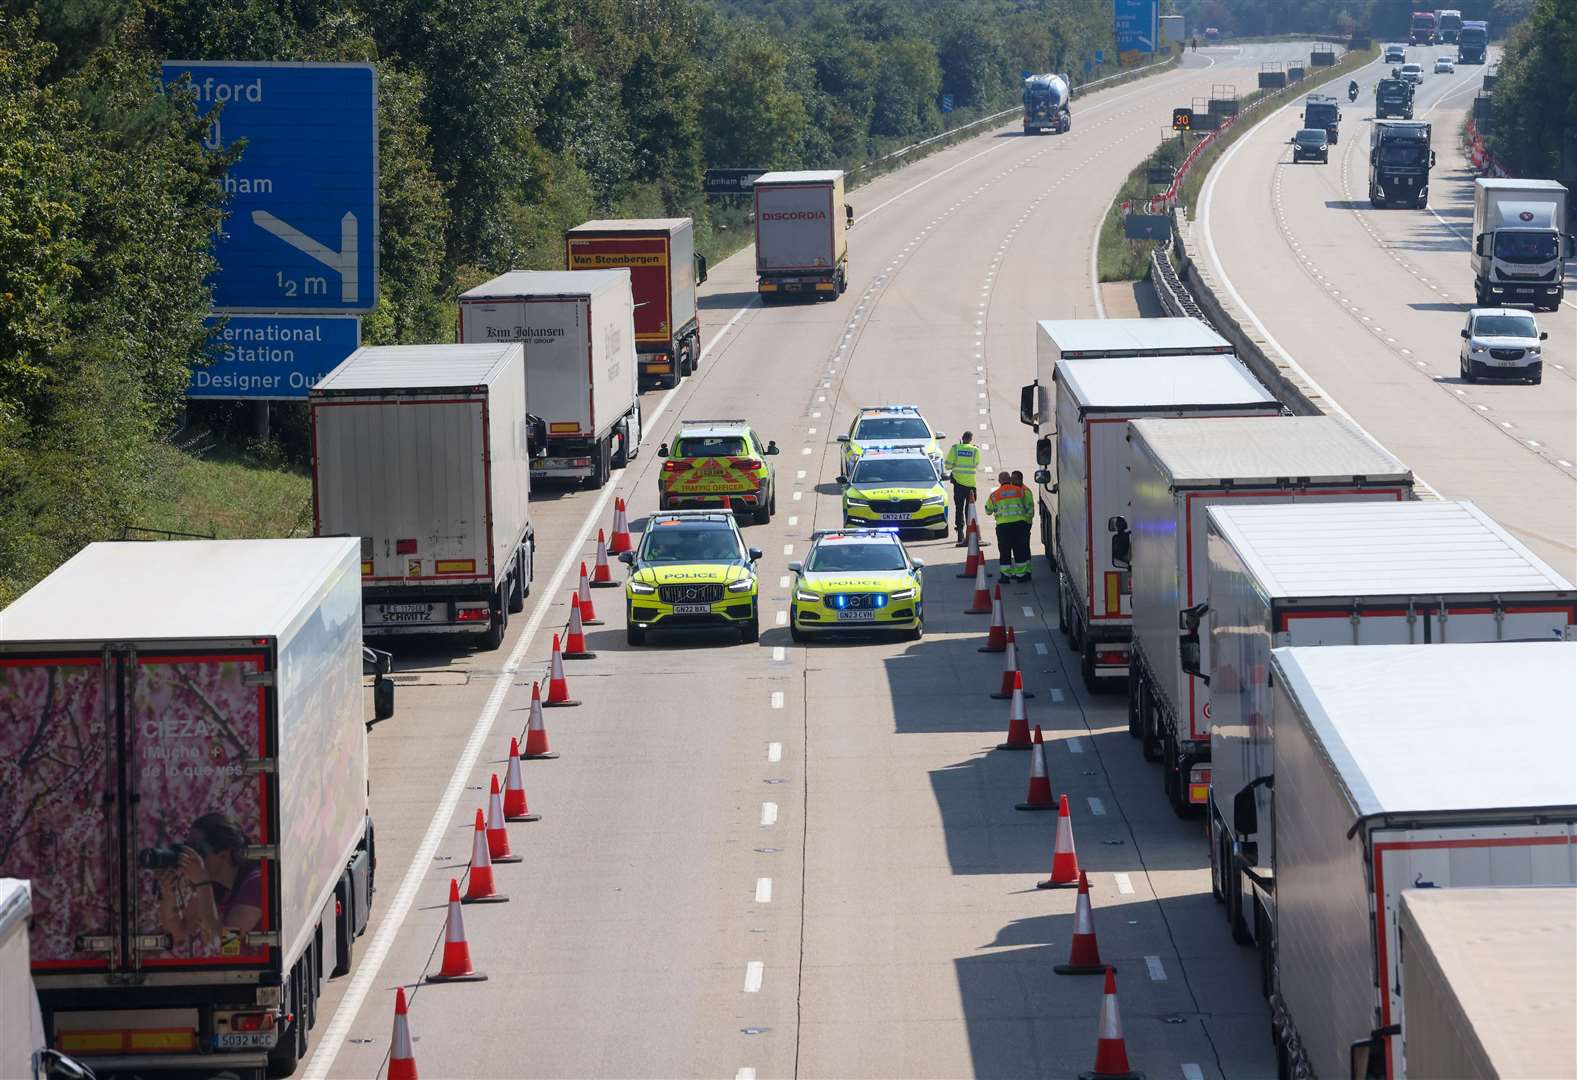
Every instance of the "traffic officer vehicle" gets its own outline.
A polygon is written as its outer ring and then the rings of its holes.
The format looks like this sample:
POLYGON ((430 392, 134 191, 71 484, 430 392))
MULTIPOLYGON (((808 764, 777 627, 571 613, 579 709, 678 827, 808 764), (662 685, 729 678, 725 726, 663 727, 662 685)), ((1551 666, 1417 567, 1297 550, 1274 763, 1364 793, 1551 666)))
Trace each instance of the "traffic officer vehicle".
POLYGON ((856 416, 847 434, 838 436, 837 440, 842 446, 842 472, 849 474, 859 457, 874 446, 890 447, 920 447, 940 466, 943 456, 939 440, 945 438, 945 433, 932 430, 917 406, 897 404, 862 408, 856 416))
POLYGON ((768 458, 780 453, 775 441, 763 441, 746 420, 684 420, 672 444, 662 444, 657 455, 665 460, 658 477, 659 509, 670 510, 689 507, 720 508, 726 505, 736 512, 748 511, 756 524, 767 524, 775 510, 775 474, 768 458))
POLYGON ((947 498, 936 464, 925 450, 917 446, 869 449, 855 461, 852 473, 838 476, 838 482, 842 487, 842 514, 845 527, 867 525, 909 530, 926 530, 942 536, 947 534, 947 498))
POLYGON ((758 587, 756 565, 762 553, 746 546, 734 515, 726 510, 658 511, 649 517, 637 548, 618 557, 631 568, 625 584, 627 640, 631 646, 644 645, 649 630, 727 628, 737 630, 743 643, 757 642, 759 635, 758 587))
POLYGON ((815 531, 805 561, 788 564, 795 576, 790 615, 791 638, 798 643, 813 635, 841 631, 899 630, 910 641, 923 637, 922 575, 923 561, 910 557, 897 535, 889 529, 854 529, 815 531))

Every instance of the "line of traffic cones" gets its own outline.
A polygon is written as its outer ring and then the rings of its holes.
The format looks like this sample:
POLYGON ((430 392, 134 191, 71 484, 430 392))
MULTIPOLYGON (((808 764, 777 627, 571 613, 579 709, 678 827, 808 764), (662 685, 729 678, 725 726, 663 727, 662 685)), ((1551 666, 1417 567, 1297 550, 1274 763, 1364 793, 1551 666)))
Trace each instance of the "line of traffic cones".
POLYGON ((633 550, 632 540, 628 524, 625 504, 623 498, 614 498, 614 512, 608 550, 610 554, 617 555, 633 550))
POLYGON ((562 658, 568 660, 595 659, 596 653, 589 650, 585 638, 582 610, 578 593, 572 591, 570 602, 570 616, 567 624, 562 658))
POLYGON ((580 575, 577 593, 583 624, 588 626, 595 625, 602 625, 603 621, 597 615, 594 607, 590 589, 590 580, 586 564, 583 560, 580 565, 580 575))
POLYGON ((430 983, 440 983, 474 981, 485 981, 488 977, 474 968, 465 934, 462 907, 463 902, 456 879, 451 878, 442 961, 439 972, 426 975, 424 981, 430 983))
POLYGON ((593 588, 610 588, 619 584, 612 579, 608 547, 604 531, 599 528, 597 536, 596 557, 592 573, 591 584, 593 588))
POLYGON ((1009 724, 1006 742, 998 745, 997 749, 1012 750, 1032 750, 1035 744, 1032 739, 1028 722, 1021 674, 1015 671, 1012 678, 1011 698, 1009 724))
MULTIPOLYGON (((524 857, 511 852, 502 800, 501 788, 497 774, 491 776, 491 789, 489 797, 485 831, 490 860, 493 864, 522 862, 524 857)), ((518 773, 518 759, 512 757, 511 761, 518 773)), ((523 788, 520 793, 523 800, 524 794, 523 788)))
POLYGON ((1048 879, 1037 883, 1039 889, 1063 888, 1077 884, 1081 875, 1076 852, 1067 795, 1063 793, 1060 797, 1051 871, 1048 879))
POLYGON ((530 812, 522 780, 520 765, 522 754, 517 738, 512 737, 506 773, 506 781, 503 802, 503 813, 505 822, 529 822, 540 820, 541 815, 530 812))
POLYGON ((1031 749, 1031 767, 1028 790, 1026 801, 1016 805, 1016 809, 1024 811, 1045 811, 1054 809, 1056 805, 1053 800, 1042 732, 1038 723, 1033 730, 1033 745, 1031 749))
POLYGON ((542 703, 544 707, 568 707, 579 706, 581 702, 570 697, 568 685, 563 666, 563 656, 559 634, 554 634, 550 659, 549 683, 547 697, 542 703))
POLYGON ((465 904, 478 903, 499 903, 508 901, 508 896, 498 891, 494 877, 490 843, 487 831, 487 825, 482 808, 477 808, 475 818, 472 856, 467 878, 467 890, 461 902, 465 904))
POLYGON ((1005 651, 1007 640, 1007 631, 1001 595, 1000 584, 993 587, 991 614, 991 623, 988 629, 987 643, 976 651, 984 653, 999 653, 1005 651))
POLYGON ((518 757, 523 760, 534 760, 553 759, 559 756, 556 752, 551 752, 543 714, 543 702, 540 682, 532 682, 532 695, 524 746, 519 750, 518 757))

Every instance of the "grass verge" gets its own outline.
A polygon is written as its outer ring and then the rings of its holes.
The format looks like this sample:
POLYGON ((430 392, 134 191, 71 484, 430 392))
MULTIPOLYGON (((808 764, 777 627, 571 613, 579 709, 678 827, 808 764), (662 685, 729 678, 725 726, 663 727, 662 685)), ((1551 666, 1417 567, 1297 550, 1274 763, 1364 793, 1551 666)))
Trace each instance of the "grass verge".
POLYGON ((160 479, 157 492, 147 503, 136 525, 147 528, 228 538, 311 536, 311 481, 306 469, 273 462, 247 451, 221 444, 200 455, 164 444, 155 451, 155 466, 160 479))
MULTIPOLYGON (((1347 52, 1336 64, 1283 89, 1253 91, 1240 99, 1238 120, 1224 133, 1216 137, 1196 159, 1184 179, 1177 199, 1191 219, 1198 197, 1209 171, 1231 145, 1257 122, 1258 117, 1337 79, 1374 60, 1380 53, 1377 45, 1347 52)), ((1149 160, 1134 168, 1123 182, 1117 198, 1102 225, 1097 256, 1097 270, 1100 281, 1140 280, 1147 275, 1153 241, 1129 241, 1123 236, 1122 201, 1143 197, 1146 191, 1145 178, 1149 160)), ((1168 140, 1156 151, 1164 164, 1175 164, 1181 160, 1176 141, 1168 140)))

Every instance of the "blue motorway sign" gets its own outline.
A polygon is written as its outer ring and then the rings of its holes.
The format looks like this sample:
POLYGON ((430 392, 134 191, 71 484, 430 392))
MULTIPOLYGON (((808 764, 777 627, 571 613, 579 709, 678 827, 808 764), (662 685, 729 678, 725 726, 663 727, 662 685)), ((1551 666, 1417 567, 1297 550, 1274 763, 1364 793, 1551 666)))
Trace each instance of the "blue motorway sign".
POLYGON ((1098 48, 1094 53, 1094 59, 1096 64, 1104 64, 1104 51, 1098 48))
POLYGON ((211 280, 215 308, 222 311, 361 312, 375 307, 377 294, 377 145, 375 72, 371 65, 177 60, 164 63, 161 78, 169 91, 186 76, 200 115, 217 109, 204 143, 214 149, 245 141, 240 158, 219 181, 228 198, 228 217, 213 247, 219 268, 211 280))
POLYGON ((941 99, 940 108, 943 113, 948 113, 954 110, 954 99, 953 95, 947 94, 942 94, 941 99))
POLYGON ((1149 53, 1155 52, 1158 33, 1159 0, 1114 0, 1114 27, 1118 54, 1134 51, 1149 53))
POLYGON ((187 396, 193 398, 271 400, 306 400, 309 389, 359 347, 360 318, 353 316, 273 315, 247 316, 231 315, 208 320, 210 327, 220 322, 210 347, 212 364, 192 370, 187 396))

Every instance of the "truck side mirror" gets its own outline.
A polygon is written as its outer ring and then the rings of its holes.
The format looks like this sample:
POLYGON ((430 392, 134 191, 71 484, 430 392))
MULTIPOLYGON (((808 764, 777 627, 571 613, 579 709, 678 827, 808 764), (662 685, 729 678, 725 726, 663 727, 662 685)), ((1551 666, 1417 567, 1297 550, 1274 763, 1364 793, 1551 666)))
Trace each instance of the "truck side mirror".
POLYGON ((1480 256, 1487 256, 1488 254, 1486 241, 1489 234, 1479 234, 1475 237, 1474 246, 1475 253, 1480 256))
POLYGON ((780 453, 780 451, 775 441, 769 440, 768 444, 764 452, 767 455, 776 455, 780 453))
MULTIPOLYGON (((1038 469, 1034 475, 1034 479, 1037 484, 1043 485, 1047 485, 1051 483, 1051 475, 1049 469, 1038 469)), ((1051 489, 1055 494, 1055 486, 1051 489)))
POLYGON ((852 228, 855 216, 854 211, 851 205, 845 204, 845 216, 846 228, 852 228))
POLYGON ((1234 795, 1233 804, 1234 831, 1241 837, 1255 834, 1259 831, 1257 819, 1257 804, 1254 790, 1258 782, 1250 782, 1234 795))
POLYGON ((1577 258, 1577 234, 1569 234, 1566 238, 1566 258, 1577 258))
POLYGON ((669 456, 669 447, 667 443, 662 443, 657 450, 657 456, 660 458, 665 458, 669 456))
POLYGON ((1436 163, 1436 153, 1431 149, 1429 163, 1430 168, 1435 167, 1436 163))
POLYGON ((1466 339, 1469 337, 1469 332, 1465 327, 1459 332, 1461 338, 1466 339))
POLYGON ((394 716, 395 684, 388 676, 392 669, 392 653, 363 645, 363 663, 371 666, 375 675, 373 688, 374 708, 373 720, 366 724, 368 731, 376 724, 394 716))
POLYGON ((1033 383, 1021 388, 1020 411, 1020 418, 1022 424, 1038 426, 1040 419, 1038 408, 1038 383, 1033 383))
POLYGON ((1131 570, 1131 535, 1126 519, 1119 514, 1109 518, 1107 524, 1108 532, 1112 534, 1111 545, 1111 562, 1121 570, 1131 570))
POLYGON ((1548 340, 1548 331, 1541 331, 1539 337, 1539 341, 1544 341, 1548 340))
POLYGON ((1203 618, 1209 611, 1209 603, 1202 603, 1182 610, 1179 614, 1179 654, 1180 668, 1186 673, 1202 680, 1207 686, 1210 682, 1210 675, 1202 670, 1202 663, 1200 629, 1203 618))
POLYGON ((704 284, 707 280, 707 260, 703 255, 697 254, 695 258, 696 285, 704 284))
POLYGON ((1350 1080, 1382 1080, 1385 1075, 1385 1038, 1401 1034, 1401 1024, 1393 1024, 1373 1030, 1368 1038, 1353 1042, 1350 1047, 1350 1080))
POLYGON ((1044 467, 1049 467, 1052 460, 1052 441, 1050 436, 1043 436, 1036 441, 1035 457, 1037 465, 1044 467))

